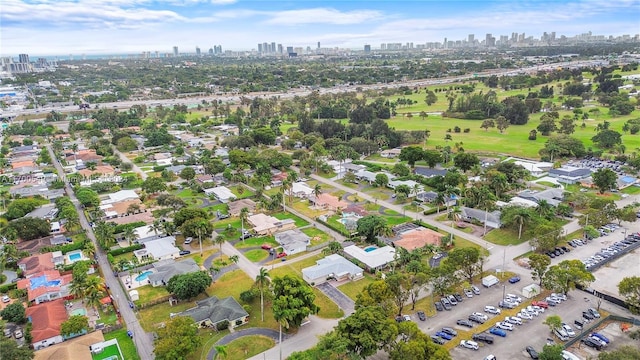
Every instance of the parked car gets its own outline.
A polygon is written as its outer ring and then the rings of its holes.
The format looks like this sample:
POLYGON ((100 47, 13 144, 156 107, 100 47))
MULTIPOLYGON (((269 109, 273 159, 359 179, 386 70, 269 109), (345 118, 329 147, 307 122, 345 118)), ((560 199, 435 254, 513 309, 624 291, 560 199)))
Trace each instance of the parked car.
POLYGON ((591 337, 596 337, 600 339, 609 345, 610 341, 607 337, 602 334, 596 332, 591 334, 591 337))
POLYGON ((458 325, 467 327, 471 328, 473 327, 473 323, 471 321, 462 319, 458 319, 456 323, 458 325))
POLYGON ((505 297, 513 301, 514 302, 521 303, 523 299, 518 296, 517 295, 508 293, 508 294, 505 295, 505 297))
POLYGON ((438 336, 434 335, 431 335, 430 337, 433 342, 437 344, 441 345, 445 344, 446 341, 442 338, 438 336))
POLYGON ((595 318, 590 312, 584 311, 582 313, 583 318, 588 319, 590 321, 595 319, 595 318))
POLYGON ((13 333, 11 329, 9 328, 5 328, 4 331, 4 336, 7 337, 11 337, 13 333))
POLYGON ((505 317, 505 322, 516 325, 522 325, 522 319, 518 317, 505 317))
POLYGON ((599 338, 594 336, 591 336, 588 338, 595 342, 600 344, 601 346, 602 347, 606 347, 608 344, 606 342, 599 338))
POLYGON ((581 339, 581 342, 587 346, 594 348, 597 350, 601 350, 602 349, 602 345, 598 342, 595 341, 591 338, 585 338, 581 339))
POLYGON ((276 258, 282 258, 287 256, 286 252, 282 252, 278 254, 277 254, 276 258))
POLYGON ((531 346, 527 346, 525 349, 526 351, 532 359, 539 359, 539 355, 535 349, 531 346))
POLYGON ((576 320, 575 319, 574 324, 577 329, 582 329, 584 325, 583 322, 579 321, 580 320, 576 320))
POLYGON ((512 309, 514 308, 518 305, 514 303, 509 301, 503 301, 505 300, 501 301, 500 300, 499 307, 502 308, 512 309))
POLYGON ((184 242, 184 244, 190 244, 193 240, 193 238, 191 237, 187 237, 184 242))
POLYGON ((458 303, 459 303, 463 301, 463 297, 460 294, 456 293, 454 294, 453 295, 458 303))
POLYGON ((495 314, 500 314, 501 312, 501 310, 493 306, 485 306, 484 311, 488 313, 495 314))
POLYGON ((534 306, 538 306, 545 309, 549 307, 549 304, 547 302, 543 301, 533 301, 532 304, 534 306))
POLYGON ((473 314, 468 317, 468 320, 476 323, 481 324, 485 323, 485 320, 481 317, 473 314))
POLYGON ((10 302, 10 297, 6 295, 2 296, 2 301, 3 303, 7 303, 10 302))
POLYGON ((473 285, 471 287, 472 292, 476 295, 480 295, 480 290, 477 286, 473 285))
POLYGON ((520 281, 520 277, 519 276, 515 276, 509 279, 509 283, 513 284, 518 282, 520 281))
POLYGON ((263 244, 261 247, 262 249, 267 250, 271 250, 272 248, 273 247, 269 244, 263 244))
POLYGON ((532 320, 533 318, 534 317, 523 309, 520 313, 517 314, 517 316, 523 319, 532 320))
POLYGON ((567 324, 566 323, 562 323, 562 327, 565 332, 566 332, 569 337, 575 337, 576 335, 575 331, 567 324))
POLYGON ((593 308, 589 308, 587 311, 595 318, 600 318, 601 316, 599 312, 595 309, 593 308))
POLYGON ((450 340, 454 337, 444 332, 440 331, 441 332, 437 332, 435 335, 443 339, 448 340, 450 340))
POLYGON ((188 250, 183 250, 179 252, 179 255, 184 256, 184 255, 188 255, 192 252, 188 250))
POLYGON ((16 329, 14 333, 14 337, 17 339, 19 339, 23 337, 23 333, 21 329, 16 329))
POLYGON ((435 302, 434 304, 437 311, 443 311, 444 309, 444 308, 441 302, 435 302))
POLYGON ((424 311, 417 311, 418 318, 422 321, 426 321, 426 313, 425 315, 424 311))
POLYGON ((479 348, 478 344, 476 342, 469 340, 462 340, 460 343, 461 346, 466 348, 474 350, 478 350, 479 348))
POLYGON ((448 295, 447 298, 450 304, 454 306, 456 306, 458 302, 455 296, 453 295, 448 295))
POLYGON ((471 314, 471 315, 479 317, 483 319, 484 321, 488 320, 488 316, 485 314, 479 312, 475 312, 471 314))
POLYGON ((451 304, 447 298, 446 297, 441 299, 441 302, 445 310, 451 310, 452 307, 451 304))
POLYGON ((466 288, 464 289, 463 290, 464 294, 469 298, 472 298, 474 295, 471 289, 466 288))
POLYGON ((457 331, 452 328, 448 327, 444 327, 440 330, 452 336, 457 336, 457 331))
POLYGON ((497 322, 496 325, 499 329, 511 331, 514 329, 513 324, 508 323, 504 322, 497 322))
POLYGON ((472 339, 475 341, 483 342, 489 344, 493 344, 494 340, 494 337, 486 334, 480 333, 482 334, 474 334, 472 335, 472 339))
POLYGON ((406 315, 406 314, 402 316, 404 321, 411 321, 411 319, 410 315, 406 315))
POLYGON ((494 327, 489 330, 489 331, 491 334, 496 335, 502 337, 506 337, 507 335, 507 334, 504 330, 494 327))

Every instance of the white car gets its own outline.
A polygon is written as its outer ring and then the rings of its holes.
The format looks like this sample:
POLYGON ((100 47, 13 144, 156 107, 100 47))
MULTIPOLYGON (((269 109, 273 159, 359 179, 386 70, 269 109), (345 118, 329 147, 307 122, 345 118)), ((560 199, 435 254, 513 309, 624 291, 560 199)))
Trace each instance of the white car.
POLYGON ((556 297, 554 298, 559 298, 560 300, 565 301, 567 300, 567 298, 565 294, 553 293, 550 295, 552 298, 556 297))
POLYGON ((501 312, 501 310, 493 306, 485 306, 484 311, 491 314, 500 314, 501 312))
POLYGON ((567 324, 563 323, 562 326, 562 327, 565 331, 569 337, 575 337, 576 335, 575 331, 567 324))
POLYGON ((462 340, 460 343, 461 346, 469 349, 478 350, 479 348, 478 344, 476 342, 468 340, 462 340))
POLYGON ((488 320, 488 316, 486 314, 478 312, 475 312, 470 315, 473 315, 479 317, 486 321, 488 320))
POLYGON ((527 308, 525 310, 530 313, 536 316, 538 316, 540 312, 536 310, 536 309, 532 307, 534 306, 527 306, 527 308))
POLYGON ((522 321, 520 318, 516 317, 505 317, 504 322, 505 322, 516 325, 522 325, 522 321))
POLYGON ((537 306, 533 306, 534 310, 538 311, 540 313, 544 313, 545 311, 545 309, 541 307, 536 305, 537 306))
POLYGON ((523 319, 532 320, 533 318, 533 316, 527 312, 523 310, 518 314, 518 318, 519 317, 523 319))
POLYGON ((498 322, 497 324, 496 322, 496 327, 498 327, 500 329, 511 331, 513 331, 514 328, 512 324, 504 322, 498 322))
POLYGON ((190 244, 193 240, 193 238, 191 237, 187 237, 184 242, 184 244, 190 244))
POLYGON ((523 302, 521 301, 523 300, 519 297, 517 295, 508 293, 507 295, 506 293, 506 298, 511 299, 509 300, 519 303, 523 302))
POLYGON ((3 303, 7 303, 11 301, 10 300, 9 296, 5 295, 3 296, 2 297, 2 301, 3 303))

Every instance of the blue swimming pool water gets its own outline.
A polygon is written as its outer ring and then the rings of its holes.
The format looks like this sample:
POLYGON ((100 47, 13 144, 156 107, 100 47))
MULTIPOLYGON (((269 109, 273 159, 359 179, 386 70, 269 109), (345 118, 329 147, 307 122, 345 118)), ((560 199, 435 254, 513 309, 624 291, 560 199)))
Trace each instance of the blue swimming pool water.
POLYGON ((43 275, 42 276, 33 278, 30 279, 30 286, 31 290, 33 290, 43 286, 48 287, 59 286, 61 282, 59 279, 47 281, 46 277, 47 276, 43 275))
POLYGON ((81 315, 86 316, 86 309, 82 308, 79 308, 72 311, 71 315, 81 315))
POLYGON ((364 249, 365 252, 369 252, 373 251, 377 249, 377 247, 373 246, 371 246, 364 249))
POLYGON ((147 279, 149 275, 153 273, 153 271, 146 271, 142 273, 135 278, 136 281, 142 281, 147 279))
POLYGON ((69 260, 74 262, 80 260, 82 258, 82 254, 80 253, 71 253, 73 254, 69 254, 69 260))

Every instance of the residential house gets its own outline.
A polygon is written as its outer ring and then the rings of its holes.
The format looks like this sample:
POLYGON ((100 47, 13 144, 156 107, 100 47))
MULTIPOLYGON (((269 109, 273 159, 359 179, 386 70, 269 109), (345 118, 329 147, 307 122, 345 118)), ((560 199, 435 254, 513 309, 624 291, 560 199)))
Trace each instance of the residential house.
POLYGON ((376 177, 377 173, 374 173, 370 171, 365 170, 361 170, 355 174, 358 181, 366 181, 370 184, 374 183, 376 181, 376 177))
POLYGON ((591 176, 592 171, 587 168, 581 168, 570 166, 564 166, 557 169, 550 169, 548 173, 551 177, 557 178, 558 181, 564 183, 573 184, 578 182, 591 176))
POLYGON ((198 182, 201 184, 210 183, 214 182, 214 176, 209 174, 203 174, 201 175, 197 175, 195 179, 198 182))
POLYGON ((540 177, 546 174, 553 166, 553 164, 549 162, 539 162, 527 160, 521 160, 523 159, 514 161, 514 164, 519 165, 526 169, 532 176, 536 177, 540 177))
POLYGON ((292 229, 275 234, 275 239, 278 244, 282 247, 284 252, 288 255, 292 255, 298 253, 304 252, 310 244, 311 238, 307 235, 297 229, 292 229))
POLYGON ((239 303, 232 297, 228 297, 224 299, 219 299, 215 296, 202 300, 196 302, 196 307, 186 310, 178 314, 180 316, 190 316, 199 327, 215 327, 219 324, 226 321, 231 329, 249 322, 249 315, 239 303))
POLYGON ((355 204, 351 204, 346 207, 347 208, 342 209, 343 218, 354 217, 360 218, 365 216, 369 214, 368 213, 362 206, 355 204))
POLYGON ((216 150, 215 148, 214 155, 215 157, 224 158, 228 158, 229 156, 229 152, 227 148, 217 148, 216 150))
POLYGON ((211 188, 204 189, 205 195, 209 196, 213 195, 217 200, 223 203, 227 203, 236 199, 236 197, 231 190, 224 186, 219 186, 211 188))
POLYGON ((395 249, 390 246, 386 246, 379 248, 370 247, 365 250, 355 245, 344 247, 344 254, 349 258, 356 260, 361 264, 365 266, 366 269, 372 273, 385 267, 394 260, 395 254, 395 249))
POLYGON ((334 279, 338 281, 349 280, 357 280, 363 277, 364 270, 338 254, 333 254, 316 261, 316 265, 302 269, 303 279, 312 286, 321 284, 331 279, 334 279))
POLYGON ((37 195, 49 200, 54 200, 65 195, 65 189, 52 189, 50 190, 46 184, 38 184, 34 186, 26 186, 26 183, 24 183, 13 187, 8 191, 14 198, 17 194, 21 197, 29 197, 37 195))
POLYGON ((346 202, 341 200, 337 197, 328 193, 322 193, 317 196, 311 194, 309 197, 310 202, 316 206, 321 208, 334 211, 346 208, 349 204, 346 202))
POLYGON ((159 261, 169 259, 175 259, 179 257, 180 250, 175 245, 176 237, 170 236, 163 237, 144 242, 145 249, 134 250, 134 254, 140 263, 152 260, 159 261))
POLYGON ((50 244, 54 246, 67 244, 72 242, 72 240, 71 238, 67 239, 63 234, 55 234, 57 235, 53 235, 50 240, 50 244))
POLYGON ((169 166, 164 169, 165 170, 179 176, 182 170, 183 170, 188 166, 182 165, 171 165, 173 166, 169 166))
POLYGON ((148 276, 148 280, 153 287, 162 286, 166 286, 169 281, 173 276, 196 272, 201 270, 200 266, 196 264, 192 257, 181 261, 165 260, 154 264, 152 268, 156 271, 148 276))
POLYGON ((474 220, 484 224, 486 219, 486 226, 492 228, 496 229, 501 227, 502 225, 500 218, 502 213, 499 211, 488 212, 484 210, 475 209, 466 207, 460 207, 461 213, 460 215, 462 220, 466 222, 473 222, 474 220))
POLYGON ((62 343, 64 339, 61 333, 61 326, 68 318, 66 309, 63 298, 57 300, 29 307, 26 310, 26 317, 32 325, 31 333, 32 339, 32 343, 34 350, 39 350, 55 344, 62 343))
POLYGON ((396 248, 400 247, 410 252, 417 249, 421 249, 429 245, 433 245, 438 246, 442 243, 442 239, 446 236, 433 230, 423 227, 420 227, 406 231, 400 234, 400 239, 393 242, 393 243, 396 248))
POLYGON ((256 208, 256 203, 252 200, 247 198, 238 200, 228 203, 229 212, 227 213, 231 216, 239 216, 242 209, 246 207, 250 214, 254 213, 256 208))
POLYGON ((102 331, 94 331, 82 336, 39 350, 34 353, 34 360, 58 360, 62 359, 85 360, 92 360, 90 348, 91 345, 104 341, 104 337, 102 331))
POLYGON ((408 186, 410 192, 408 196, 408 197, 412 197, 416 195, 416 192, 413 190, 417 188, 416 187, 419 189, 418 192, 422 191, 423 187, 422 185, 415 181, 411 180, 390 180, 386 186, 392 189, 396 189, 399 186, 404 185, 408 186))
POLYGON ((166 152, 164 153, 157 153, 153 155, 154 159, 157 166, 168 166, 172 165, 173 161, 173 158, 171 153, 166 152))
POLYGON ((314 193, 314 189, 310 187, 305 183, 303 182, 294 182, 291 189, 287 191, 287 195, 292 195, 298 198, 306 198, 313 194, 314 193))
POLYGON ((50 221, 54 219, 58 213, 58 209, 55 206, 55 204, 48 204, 37 208, 24 216, 27 217, 38 218, 50 221))
POLYGON ((62 298, 67 296, 69 293, 68 287, 72 279, 72 274, 61 275, 59 271, 53 270, 33 274, 30 278, 26 278, 18 281, 17 286, 18 289, 26 289, 27 293, 28 301, 37 304, 62 298))
POLYGON ((83 150, 78 150, 75 154, 72 152, 66 155, 65 159, 67 164, 76 166, 81 165, 85 165, 90 162, 94 162, 97 166, 102 164, 103 157, 96 154, 95 150, 89 149, 83 150))
POLYGON ((259 235, 267 235, 275 233, 279 231, 283 231, 288 230, 295 228, 295 221, 291 219, 285 219, 281 220, 274 217, 270 216, 260 213, 249 216, 246 220, 253 226, 253 230, 259 235))
POLYGON ((278 171, 278 173, 271 176, 271 186, 274 187, 281 186, 286 179, 288 178, 288 174, 286 172, 282 172, 278 171))
POLYGON ((64 265, 64 258, 61 252, 57 251, 58 252, 52 252, 41 254, 33 255, 22 259, 17 263, 18 267, 22 270, 24 277, 29 278, 36 274, 49 271, 54 271, 58 265, 64 265))
POLYGON ((108 177, 113 177, 116 173, 115 169, 109 165, 100 165, 96 166, 95 170, 91 170, 87 168, 78 171, 77 173, 85 178, 89 178, 97 176, 108 177))
POLYGON ((538 203, 543 200, 556 208, 563 200, 565 191, 562 189, 547 189, 542 191, 537 191, 525 190, 518 193, 518 197, 524 199, 538 203))
POLYGON ((448 171, 449 170, 443 169, 437 169, 425 167, 417 167, 413 170, 415 174, 423 176, 429 178, 437 176, 445 176, 448 171))
POLYGON ((429 192, 422 191, 417 194, 416 199, 417 200, 423 202, 430 203, 436 201, 438 195, 437 193, 432 191, 427 191, 429 192))
POLYGON ((360 171, 366 170, 366 166, 362 165, 355 164, 351 163, 348 163, 343 165, 343 169, 346 171, 354 173, 358 173, 360 171))
POLYGON ((402 149, 398 148, 393 148, 395 149, 387 149, 380 152, 380 156, 384 158, 395 158, 399 157, 400 154, 402 149))
POLYGON ((121 190, 114 193, 108 194, 102 198, 101 204, 111 204, 124 201, 130 200, 139 199, 138 194, 133 190, 121 190))

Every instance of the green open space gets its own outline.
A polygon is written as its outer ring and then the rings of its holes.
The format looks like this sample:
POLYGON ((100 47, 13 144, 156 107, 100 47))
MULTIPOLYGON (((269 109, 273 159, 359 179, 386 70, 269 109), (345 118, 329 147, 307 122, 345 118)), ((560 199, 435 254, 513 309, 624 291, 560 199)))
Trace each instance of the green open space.
POLYGON ((274 246, 274 247, 278 245, 273 236, 264 236, 260 237, 249 238, 235 243, 234 246, 239 249, 243 248, 247 248, 260 246, 264 244, 268 244, 274 246))
POLYGON ((195 302, 207 298, 206 294, 202 294, 189 301, 182 301, 177 304, 170 305, 168 301, 139 310, 139 317, 141 325, 145 331, 152 332, 170 318, 170 313, 178 313, 195 306, 195 302))
POLYGON ((244 252, 244 255, 249 261, 254 262, 259 262, 266 259, 269 255, 269 253, 267 250, 259 249, 253 249, 248 251, 244 252))
POLYGON ((311 237, 311 246, 313 246, 321 244, 329 241, 333 238, 330 235, 314 227, 310 227, 300 230, 305 234, 311 237))
POLYGON ((253 197, 255 193, 249 190, 249 189, 242 185, 237 185, 229 188, 234 195, 235 195, 237 199, 241 199, 253 197))
POLYGON ((226 360, 241 360, 249 358, 265 351, 275 346, 275 341, 269 337, 257 335, 250 336, 245 336, 233 341, 226 345, 227 355, 223 358, 226 360))
POLYGON ((640 186, 629 186, 620 191, 625 194, 634 195, 640 194, 640 186))
POLYGON ((285 265, 273 269, 268 271, 272 277, 278 276, 293 275, 300 277, 302 277, 302 272, 300 271, 304 268, 316 265, 316 261, 325 257, 321 254, 319 254, 294 262, 285 262, 285 265))
POLYGON ((114 344, 103 348, 103 351, 97 354, 96 353, 92 353, 91 355, 93 360, 124 360, 123 356, 120 352, 117 345, 114 344))
POLYGON ((127 334, 127 330, 125 328, 107 333, 104 334, 105 340, 117 339, 120 348, 123 356, 125 360, 139 360, 140 358, 138 355, 133 339, 129 338, 127 334))
POLYGON ((146 285, 136 289, 139 294, 139 300, 134 303, 139 304, 144 304, 166 296, 171 295, 164 286, 153 287, 152 285, 146 285))
POLYGON ((101 306, 97 307, 99 314, 100 318, 95 322, 98 323, 102 323, 106 325, 111 325, 116 323, 118 319, 114 309, 113 306, 109 305, 107 306, 101 306))
POLYGON ((338 289, 344 293, 348 297, 355 301, 357 299, 357 295, 360 294, 363 289, 376 280, 376 277, 373 275, 365 272, 363 273, 364 277, 355 281, 350 281, 337 287, 338 289))
POLYGON ((315 209, 311 208, 309 202, 305 200, 295 201, 290 206, 298 212, 310 218, 314 219, 321 215, 325 214, 328 211, 321 209, 315 209))
POLYGON ((333 319, 340 318, 344 316, 344 312, 329 298, 321 291, 313 286, 313 291, 316 296, 314 303, 320 308, 320 310, 317 315, 322 318, 333 319))
POLYGON ((309 222, 291 213, 287 212, 280 212, 278 213, 274 213, 272 216, 278 219, 282 220, 287 219, 291 219, 295 221, 295 225, 297 228, 309 225, 309 222))

